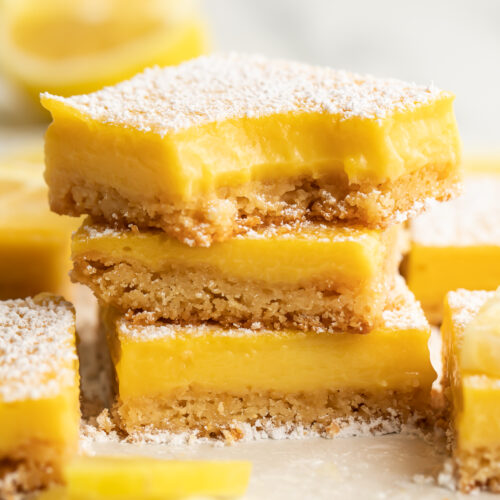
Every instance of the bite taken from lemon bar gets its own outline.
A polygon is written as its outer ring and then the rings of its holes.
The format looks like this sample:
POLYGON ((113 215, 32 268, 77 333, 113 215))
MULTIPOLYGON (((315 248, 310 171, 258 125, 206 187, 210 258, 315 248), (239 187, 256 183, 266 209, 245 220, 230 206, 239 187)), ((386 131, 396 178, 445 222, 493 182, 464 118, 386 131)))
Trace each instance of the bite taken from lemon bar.
POLYGON ((500 175, 492 173, 481 173, 477 171, 467 174, 464 183, 464 194, 458 199, 434 207, 426 213, 411 221, 411 247, 405 264, 407 280, 410 288, 421 303, 429 320, 434 323, 439 323, 442 318, 442 307, 446 292, 462 288, 473 290, 493 290, 500 285, 500 227, 499 223, 500 207, 500 175))
POLYGON ((44 93, 41 102, 52 114, 53 121, 46 135, 46 179, 50 188, 50 206, 58 213, 77 215, 85 213, 113 222, 120 221, 143 227, 158 227, 189 245, 206 246, 257 226, 308 220, 337 221, 381 228, 420 212, 429 200, 448 200, 458 188, 460 144, 452 106, 453 94, 429 87, 257 56, 232 54, 206 56, 169 68, 151 68, 127 81, 87 95, 65 98, 44 93))
POLYGON ((444 385, 452 411, 452 446, 456 472, 461 490, 468 491, 479 486, 500 493, 500 387, 500 289, 495 292, 460 290, 448 293, 445 302, 442 330, 443 346, 444 385))
POLYGON ((391 306, 384 311, 384 324, 365 336, 340 332, 335 334, 281 330, 225 329, 215 325, 184 326, 159 322, 153 325, 142 326, 108 308, 103 310, 103 319, 116 375, 116 402, 114 410, 119 426, 128 433, 140 433, 145 430, 166 430, 174 433, 191 432, 197 435, 227 439, 239 439, 252 429, 271 433, 278 428, 290 433, 298 429, 331 435, 350 423, 377 423, 379 429, 394 431, 396 426, 409 421, 427 422, 430 417, 430 395, 435 373, 430 363, 428 345, 430 329, 418 304, 403 283, 399 282, 400 289, 391 306))
POLYGON ((359 228, 329 227, 319 224, 306 224, 253 230, 226 241, 215 243, 209 248, 189 247, 159 230, 114 230, 87 220, 73 237, 72 254, 74 264, 72 279, 89 286, 101 302, 131 314, 136 322, 150 322, 160 318, 187 324, 198 324, 205 321, 215 322, 221 325, 251 328, 292 329, 335 332, 341 329, 356 332, 366 332, 381 323, 387 296, 395 281, 403 249, 407 240, 402 228, 397 225, 384 230, 370 230, 359 228))
POLYGON ((32 298, 0 301, 0 498, 7 498, 16 492, 33 490, 61 480, 61 466, 77 450, 80 414, 79 409, 79 393, 78 362, 75 345, 75 314, 72 306, 59 297, 47 294, 40 294, 32 298))

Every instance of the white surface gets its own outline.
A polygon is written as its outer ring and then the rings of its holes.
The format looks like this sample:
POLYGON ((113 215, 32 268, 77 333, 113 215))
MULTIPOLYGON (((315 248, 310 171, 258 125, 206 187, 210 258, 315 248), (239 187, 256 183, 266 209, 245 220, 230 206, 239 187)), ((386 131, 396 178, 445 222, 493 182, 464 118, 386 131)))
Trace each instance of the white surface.
MULTIPOLYGON (((426 499, 430 500, 463 499, 469 497, 437 484, 436 480, 446 457, 417 437, 398 435, 388 435, 379 437, 371 437, 274 441, 270 440, 250 442, 223 447, 215 447, 208 445, 192 445, 188 447, 168 447, 157 445, 120 445, 98 444, 93 447, 95 452, 106 454, 119 452, 125 454, 141 454, 164 458, 193 459, 251 460, 253 468, 246 500, 264 499, 268 500, 341 499, 426 499)), ((499 498, 493 494, 474 494, 474 499, 499 498)))

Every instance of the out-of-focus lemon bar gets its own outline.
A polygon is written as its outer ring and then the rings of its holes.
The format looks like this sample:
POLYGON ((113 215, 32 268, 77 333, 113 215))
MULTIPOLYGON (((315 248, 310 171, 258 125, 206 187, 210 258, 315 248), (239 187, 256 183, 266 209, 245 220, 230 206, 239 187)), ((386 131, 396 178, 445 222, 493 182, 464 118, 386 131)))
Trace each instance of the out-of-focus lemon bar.
POLYGON ((68 274, 70 267, 70 246, 71 232, 78 227, 77 221, 68 217, 62 217, 50 212, 47 199, 48 191, 43 179, 43 167, 41 163, 19 159, 0 161, 0 299, 21 298, 46 291, 68 296, 70 284, 68 274))
POLYGON ((102 312, 116 374, 116 413, 119 417, 119 425, 126 431, 135 433, 147 428, 168 430, 173 432, 194 431, 200 435, 241 437, 246 426, 269 430, 281 426, 291 431, 299 427, 323 433, 334 432, 347 422, 358 421, 366 423, 378 418, 399 422, 428 417, 431 385, 436 375, 429 361, 428 341, 430 329, 418 304, 403 284, 399 283, 403 290, 384 313, 384 324, 366 335, 302 332, 291 330, 272 330, 224 329, 215 325, 183 326, 158 322, 148 326, 136 325, 132 318, 121 315, 108 308, 102 312))
POLYGON ((405 240, 401 226, 394 226, 384 230, 369 230, 311 224, 252 231, 223 242, 214 243, 210 248, 188 247, 160 230, 115 230, 87 221, 73 237, 73 279, 90 287, 103 304, 111 305, 123 312, 145 313, 141 317, 150 321, 160 318, 192 324, 211 320, 226 326, 282 328, 335 332, 339 329, 364 332, 381 323, 387 293, 393 287, 405 240))
POLYGON ((76 215, 87 213, 114 222, 121 220, 139 226, 158 227, 187 244, 205 246, 257 225, 305 220, 342 221, 376 227, 385 226, 422 210, 427 199, 445 200, 454 194, 457 184, 460 147, 451 94, 432 88, 262 57, 232 54, 202 57, 171 68, 151 68, 127 81, 91 94, 65 98, 43 93, 42 104, 52 113, 53 121, 46 135, 46 179, 50 188, 50 203, 55 212, 76 215))
POLYGON ((491 151, 487 152, 465 153, 463 159, 463 168, 466 174, 500 174, 500 151, 491 151))
POLYGON ((40 294, 32 298, 0 301, 0 497, 5 498, 16 490, 26 491, 61 480, 61 464, 77 450, 79 423, 79 398, 78 361, 75 345, 75 315, 73 307, 59 297, 48 294, 40 294))
POLYGON ((64 469, 66 487, 55 488, 41 496, 40 500, 137 500, 171 500, 187 498, 235 498, 244 494, 248 485, 252 463, 243 461, 196 461, 162 460, 143 457, 109 456, 93 456, 91 457, 78 457, 71 461, 64 469))
POLYGON ((462 289, 448 294, 445 301, 442 330, 443 342, 444 381, 453 409, 452 424, 454 431, 453 453, 461 490, 467 491, 478 486, 487 488, 500 493, 500 401, 500 292, 468 291, 462 289))
POLYGON ((409 286, 422 305, 430 321, 440 323, 442 316, 442 306, 445 294, 449 291, 461 288, 476 290, 493 290, 500 285, 500 175, 482 174, 471 174, 465 178, 465 191, 462 197, 445 204, 440 204, 411 222, 411 248, 406 264, 406 274, 409 286))

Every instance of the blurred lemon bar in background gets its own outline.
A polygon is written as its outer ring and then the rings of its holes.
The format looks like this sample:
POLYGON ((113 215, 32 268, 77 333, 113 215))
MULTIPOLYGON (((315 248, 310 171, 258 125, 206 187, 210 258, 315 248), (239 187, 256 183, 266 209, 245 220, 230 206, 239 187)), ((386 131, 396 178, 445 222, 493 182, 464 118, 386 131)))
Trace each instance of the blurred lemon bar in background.
POLYGON ((430 415, 431 386, 436 374, 430 363, 428 345, 430 328, 420 307, 402 281, 398 281, 398 285, 384 313, 382 325, 367 334, 301 332, 293 330, 254 330, 238 328, 225 328, 212 324, 193 326, 160 322, 144 326, 132 314, 122 315, 109 308, 104 308, 102 314, 116 376, 117 395, 115 408, 119 427, 128 432, 140 432, 145 429, 162 429, 174 432, 189 431, 226 440, 239 440, 251 426, 271 433, 277 429, 292 431, 303 428, 327 435, 339 431, 339 426, 350 422, 369 423, 379 419, 395 425, 389 425, 393 432, 403 421, 424 422, 430 415))
MULTIPOLYGON (((411 248, 405 264, 405 273, 410 288, 421 303, 430 321, 437 324, 441 321, 443 299, 447 292, 461 288, 476 290, 495 290, 500 284, 500 168, 496 170, 494 161, 490 160, 481 163, 467 162, 463 195, 456 200, 434 207, 426 213, 411 221, 411 248)), ((496 164, 500 167, 500 156, 496 164)))
POLYGON ((71 232, 78 227, 78 222, 71 218, 60 216, 51 212, 48 205, 48 190, 43 178, 43 164, 40 160, 41 153, 30 149, 25 153, 13 154, 8 157, 0 158, 0 299, 27 297, 42 292, 52 292, 70 298, 70 281, 68 275, 71 268, 70 255, 71 232))
POLYGON ((115 230, 87 220, 74 236, 72 245, 73 279, 90 287, 102 304, 111 305, 123 311, 140 311, 150 320, 163 319, 197 324, 209 320, 227 326, 282 328, 333 332, 340 329, 357 332, 367 332, 381 323, 387 295, 394 285, 406 238, 400 225, 392 226, 384 231, 312 224, 252 231, 223 242, 215 243, 208 248, 186 246, 159 230, 134 231, 129 229, 115 230))
POLYGON ((463 163, 464 170, 466 175, 471 174, 496 174, 500 175, 500 151, 489 152, 465 153, 464 152, 463 163))
POLYGON ((77 215, 85 213, 106 219, 111 224, 121 221, 144 227, 160 227, 170 235, 190 245, 207 246, 259 225, 290 223, 307 220, 335 221, 381 228, 424 210, 426 200, 446 200, 454 195, 459 181, 460 143, 453 108, 453 94, 438 89, 280 60, 237 54, 205 56, 170 68, 151 68, 129 80, 94 93, 66 98, 44 92, 41 104, 52 113, 53 119, 46 136, 46 179, 50 189, 51 208, 59 213, 77 215))
POLYGON ((163 460, 144 457, 108 456, 94 456, 92 457, 76 457, 63 468, 65 487, 54 488, 41 495, 40 500, 161 500, 177 500, 187 498, 236 498, 244 494, 248 485, 252 463, 243 461, 195 461, 163 460))
POLYGON ((462 289, 448 294, 445 301, 442 326, 443 346, 444 384, 446 393, 452 406, 453 452, 460 488, 465 491, 481 486, 500 493, 500 310, 500 292, 470 291, 462 289))
POLYGON ((0 5, 0 66, 9 77, 36 96, 42 91, 50 91, 62 95, 89 92, 130 77, 147 66, 176 64, 204 53, 207 47, 207 36, 204 24, 201 20, 195 3, 189 0, 4 0, 0 5))
POLYGON ((75 314, 73 306, 59 297, 48 294, 40 294, 32 298, 0 301, 0 498, 8 498, 18 490, 25 491, 48 485, 51 481, 62 481, 61 468, 63 463, 77 451, 80 421, 78 363, 75 344, 75 314))

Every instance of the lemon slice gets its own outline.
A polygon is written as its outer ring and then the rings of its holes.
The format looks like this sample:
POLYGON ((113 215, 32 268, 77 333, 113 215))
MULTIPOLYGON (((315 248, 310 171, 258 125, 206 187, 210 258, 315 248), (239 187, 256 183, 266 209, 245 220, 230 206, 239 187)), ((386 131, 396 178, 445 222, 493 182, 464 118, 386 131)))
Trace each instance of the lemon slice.
POLYGON ((233 498, 244 494, 249 480, 251 463, 243 461, 190 461, 160 460, 149 458, 119 457, 106 457, 79 457, 70 462, 63 472, 66 486, 53 489, 41 496, 40 500, 66 499, 71 500, 158 500, 177 499, 195 495, 223 498, 233 498))
POLYGON ((494 294, 481 308, 478 313, 466 327, 464 333, 463 342, 461 348, 461 362, 463 370, 472 373, 479 373, 495 377, 500 377, 500 287, 494 294))
POLYGON ((8 74, 34 95, 44 90, 61 95, 85 93, 128 78, 148 66, 176 64, 205 52, 207 35, 191 0, 43 0, 4 0, 0 13, 0 63, 8 74))

